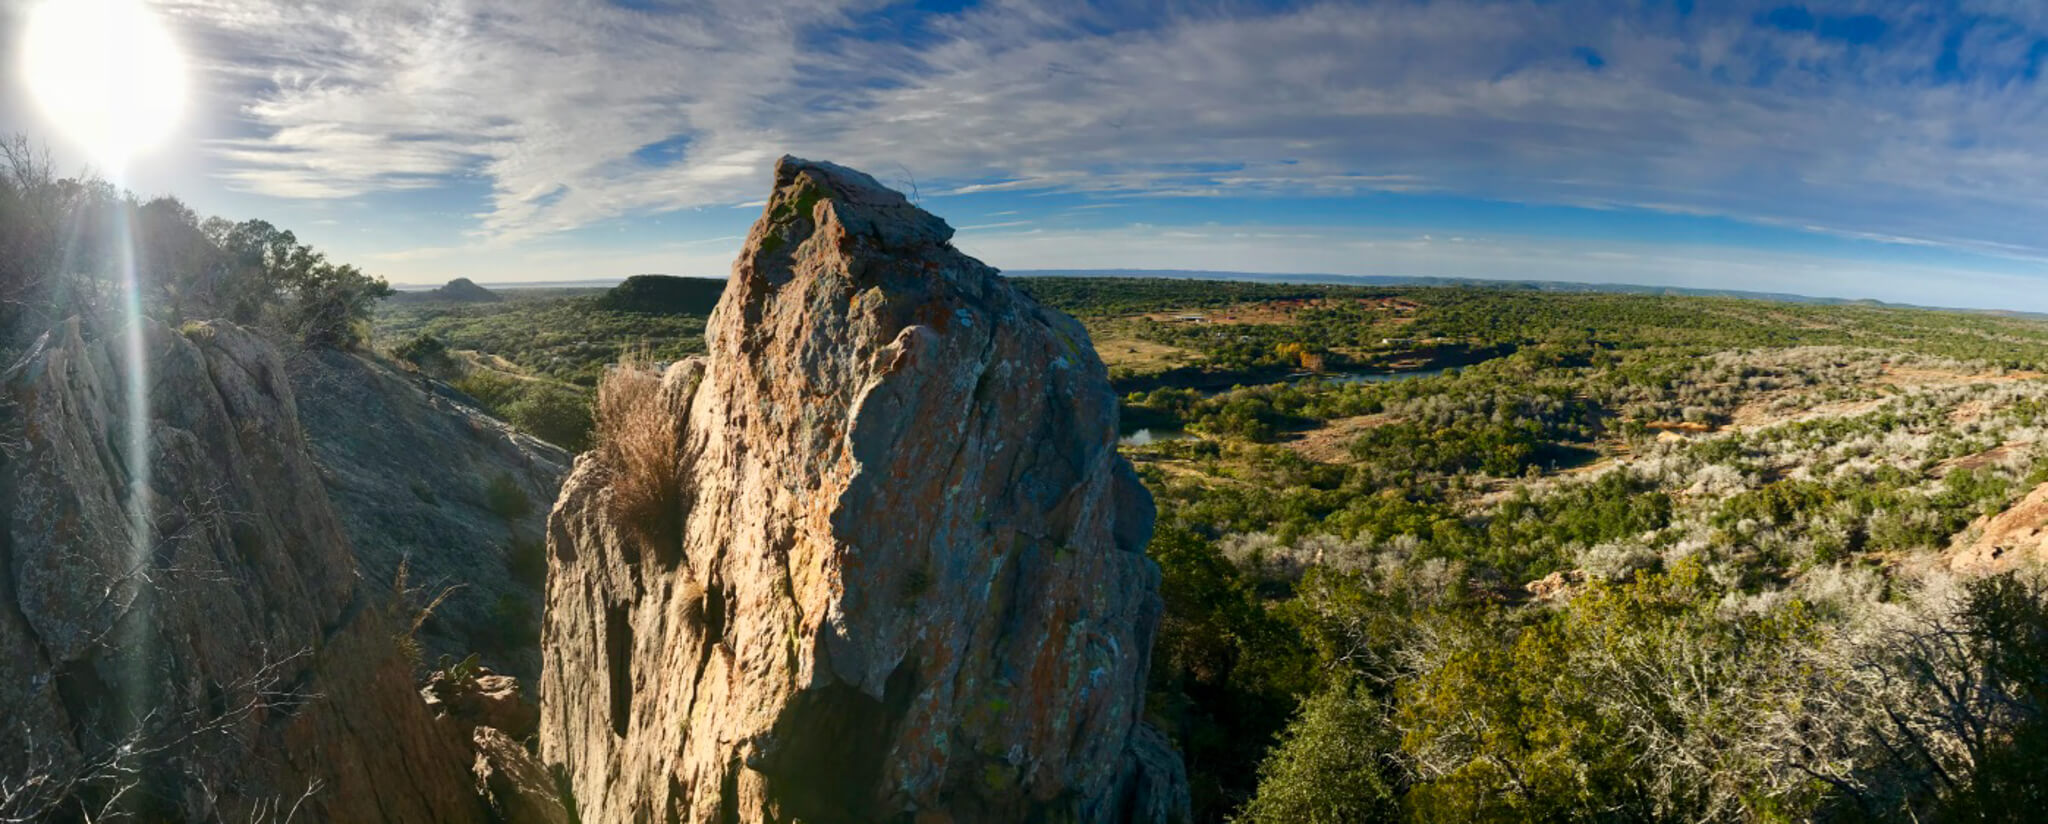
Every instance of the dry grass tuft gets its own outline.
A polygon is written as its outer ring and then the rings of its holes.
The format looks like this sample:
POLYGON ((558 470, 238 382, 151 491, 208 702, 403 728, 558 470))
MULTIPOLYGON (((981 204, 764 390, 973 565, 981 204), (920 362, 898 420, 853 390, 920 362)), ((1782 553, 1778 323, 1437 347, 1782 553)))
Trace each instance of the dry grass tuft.
POLYGON ((678 506, 680 418, 662 391, 662 376, 646 366, 640 358, 629 356, 603 378, 597 390, 596 452, 610 474, 614 518, 641 531, 644 537, 655 540, 672 534, 678 506))

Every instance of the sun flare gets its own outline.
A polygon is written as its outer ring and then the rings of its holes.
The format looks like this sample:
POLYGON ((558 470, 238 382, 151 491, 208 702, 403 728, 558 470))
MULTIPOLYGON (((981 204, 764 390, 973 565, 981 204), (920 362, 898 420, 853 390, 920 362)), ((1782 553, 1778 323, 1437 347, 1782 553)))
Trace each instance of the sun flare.
POLYGON ((185 99, 185 61, 169 32, 155 15, 134 0, 47 0, 33 10, 25 30, 21 68, 35 100, 57 129, 110 171, 119 172, 131 158, 159 143, 174 127, 185 99))

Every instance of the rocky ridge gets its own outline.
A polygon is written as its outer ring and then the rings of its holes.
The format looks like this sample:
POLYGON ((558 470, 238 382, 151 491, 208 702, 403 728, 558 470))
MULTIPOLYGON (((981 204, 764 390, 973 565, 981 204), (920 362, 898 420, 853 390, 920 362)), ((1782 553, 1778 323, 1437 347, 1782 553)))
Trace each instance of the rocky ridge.
POLYGON ((1150 497, 1116 449, 1116 399, 1081 325, 1022 296, 986 266, 952 248, 950 227, 863 174, 831 164, 783 158, 762 217, 754 226, 707 331, 709 355, 673 364, 659 380, 657 432, 680 472, 662 514, 637 524, 623 514, 620 469, 593 452, 579 458, 550 518, 548 611, 543 638, 541 756, 565 772, 582 821, 1171 821, 1186 817, 1187 790, 1178 755, 1140 719, 1153 633, 1159 619, 1158 570, 1144 554, 1154 517, 1150 497))
POLYGON ((0 430, 8 444, 0 459, 0 609, 0 706, 8 709, 0 737, 0 805, 10 815, 102 818, 109 810, 147 820, 254 820, 292 810, 319 820, 477 821, 487 813, 473 786, 468 743, 434 722, 413 687, 412 663, 400 650, 401 621, 356 572, 351 546, 318 481, 293 405, 293 393, 276 350, 252 332, 227 324, 194 324, 179 332, 151 323, 141 341, 149 408, 139 421, 131 416, 123 389, 129 357, 122 335, 95 335, 74 319, 7 374, 0 430))
POLYGON ((547 512, 567 473, 571 455, 559 448, 514 430, 438 380, 401 372, 365 355, 332 350, 306 350, 285 361, 298 415, 322 484, 356 552, 359 571, 368 582, 393 583, 404 565, 408 586, 430 596, 447 592, 417 634, 427 664, 478 654, 482 662, 532 685, 539 674, 537 636, 542 608, 543 544, 547 512))

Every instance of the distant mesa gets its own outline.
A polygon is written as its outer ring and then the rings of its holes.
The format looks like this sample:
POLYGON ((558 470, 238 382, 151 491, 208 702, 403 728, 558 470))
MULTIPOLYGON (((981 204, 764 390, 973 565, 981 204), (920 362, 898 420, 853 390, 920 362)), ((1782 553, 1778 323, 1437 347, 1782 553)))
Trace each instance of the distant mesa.
POLYGON ((456 278, 429 293, 437 299, 462 302, 495 302, 503 299, 500 295, 475 283, 467 278, 456 278))
POLYGON ((436 289, 409 292, 401 291, 392 297, 396 300, 410 302, 424 302, 428 301, 470 303, 498 302, 504 299, 501 295, 477 284, 467 278, 457 278, 436 289))
POLYGON ((609 310, 650 314, 677 314, 708 315, 717 304, 726 286, 726 279, 680 277, 656 274, 644 274, 630 277, 600 297, 600 306, 609 310))

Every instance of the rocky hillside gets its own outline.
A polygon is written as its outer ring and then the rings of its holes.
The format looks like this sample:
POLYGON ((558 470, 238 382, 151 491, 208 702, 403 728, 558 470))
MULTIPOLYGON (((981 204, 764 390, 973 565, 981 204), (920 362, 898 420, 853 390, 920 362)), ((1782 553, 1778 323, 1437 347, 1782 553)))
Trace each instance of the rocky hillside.
POLYGON ((579 459, 550 520, 549 608, 544 632, 542 758, 566 771, 583 821, 1170 821, 1186 815, 1187 791, 1178 755, 1139 719, 1159 602, 1157 569, 1144 554, 1154 515, 1150 498, 1116 450, 1116 400, 1084 330, 1070 318, 1039 306, 950 244, 951 228, 863 174, 829 164, 783 158, 763 217, 755 224, 709 327, 709 355, 675 364, 659 377, 617 374, 608 385, 608 446, 579 459))
POLYGON ((472 787, 470 733, 434 721, 414 688, 412 663, 401 650, 405 619, 382 606, 385 582, 363 579, 305 442, 283 363, 264 339, 231 325, 150 326, 141 344, 149 408, 135 417, 126 400, 127 351, 119 338, 94 334, 73 320, 8 372, 0 415, 0 644, 0 708, 0 818, 101 819, 120 811, 142 820, 270 820, 296 808, 308 821, 482 821, 488 810, 472 787))
POLYGON ((404 563, 409 585, 429 597, 447 592, 418 635, 426 663, 478 653, 482 661, 531 685, 539 674, 538 635, 545 564, 542 545, 547 511, 567 473, 570 456, 561 449, 513 430, 440 382, 398 371, 370 357, 332 350, 306 350, 286 364, 298 411, 322 482, 356 551, 361 574, 371 582, 392 583, 404 563))

